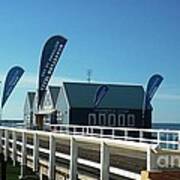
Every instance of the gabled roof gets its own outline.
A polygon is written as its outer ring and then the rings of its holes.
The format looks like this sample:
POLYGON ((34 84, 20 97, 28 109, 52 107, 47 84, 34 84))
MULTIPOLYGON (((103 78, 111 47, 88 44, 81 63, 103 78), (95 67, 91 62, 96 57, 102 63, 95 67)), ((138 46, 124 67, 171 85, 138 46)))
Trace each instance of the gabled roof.
POLYGON ((60 88, 62 87, 56 86, 49 86, 49 91, 53 102, 53 106, 55 106, 57 102, 59 91, 60 93, 60 88))
POLYGON ((30 107, 31 108, 33 108, 34 98, 35 100, 35 94, 37 93, 33 92, 28 92, 27 96, 28 94, 28 99, 30 107))
MULTIPOLYGON (((98 108, 107 108, 136 109, 142 109, 144 94, 144 90, 142 86, 134 85, 119 85, 105 84, 107 85, 109 89, 107 93, 99 105, 98 108)), ((86 83, 65 82, 63 83, 70 106, 70 107, 79 108, 93 108, 94 106, 93 100, 97 90, 102 84, 86 83)))

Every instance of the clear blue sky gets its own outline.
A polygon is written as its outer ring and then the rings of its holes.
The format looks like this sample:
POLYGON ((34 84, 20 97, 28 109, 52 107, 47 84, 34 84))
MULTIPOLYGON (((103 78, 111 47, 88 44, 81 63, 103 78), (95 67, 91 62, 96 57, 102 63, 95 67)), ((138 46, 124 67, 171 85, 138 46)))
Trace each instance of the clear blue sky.
POLYGON ((23 1, 25 0, 13 1, 8 0, 1 2, 0 11, 0 59, 1 63, 0 72, 0 77, 2 81, 6 73, 11 66, 17 64, 22 66, 26 71, 22 80, 18 85, 5 106, 3 118, 22 118, 23 112, 23 105, 27 90, 33 90, 37 88, 36 83, 40 54, 44 43, 50 35, 60 34, 68 38, 68 43, 55 70, 52 83, 59 84, 62 79, 67 80, 86 80, 86 70, 89 68, 93 69, 93 74, 92 79, 97 81, 137 83, 146 86, 148 78, 155 73, 159 73, 163 75, 165 79, 152 102, 154 108, 153 117, 153 122, 180 122, 180 17, 180 0, 174 0, 90 0, 53 0, 23 1))

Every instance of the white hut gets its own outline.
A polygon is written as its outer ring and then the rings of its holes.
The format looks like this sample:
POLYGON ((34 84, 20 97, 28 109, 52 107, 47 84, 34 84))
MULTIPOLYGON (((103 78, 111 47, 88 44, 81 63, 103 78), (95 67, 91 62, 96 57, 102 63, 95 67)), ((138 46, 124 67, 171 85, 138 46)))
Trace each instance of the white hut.
POLYGON ((35 102, 34 104, 35 98, 35 94, 37 93, 33 92, 28 92, 25 100, 24 109, 24 122, 26 125, 26 127, 32 127, 35 117, 35 105, 34 107, 35 102))
POLYGON ((47 91, 44 97, 41 108, 38 113, 39 114, 45 115, 44 116, 44 123, 48 123, 55 124, 57 123, 57 114, 58 110, 56 108, 57 101, 59 93, 61 88, 58 86, 49 86, 47 91))

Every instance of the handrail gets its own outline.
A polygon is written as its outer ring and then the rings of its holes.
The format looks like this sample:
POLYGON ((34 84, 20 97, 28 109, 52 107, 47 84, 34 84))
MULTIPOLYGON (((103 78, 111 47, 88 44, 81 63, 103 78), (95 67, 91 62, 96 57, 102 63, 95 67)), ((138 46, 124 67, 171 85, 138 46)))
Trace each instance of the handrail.
POLYGON ((44 125, 55 127, 62 127, 77 128, 93 128, 107 130, 111 129, 111 130, 115 129, 113 130, 121 130, 136 131, 154 132, 164 132, 164 130, 167 134, 167 132, 172 133, 179 133, 180 131, 180 130, 163 129, 152 129, 146 128, 148 129, 144 128, 137 128, 121 127, 115 127, 99 126, 88 126, 90 125, 86 126, 73 124, 51 124, 47 123, 44 125))
POLYGON ((105 138, 118 139, 122 139, 130 141, 137 141, 147 143, 154 143, 159 145, 163 148, 170 149, 180 149, 180 131, 176 130, 162 129, 148 129, 120 127, 115 127, 95 126, 82 126, 78 125, 60 124, 44 124, 48 127, 53 131, 66 134, 76 134, 84 136, 94 136, 102 138, 105 137, 105 138), (136 135, 132 135, 131 133, 136 133, 136 135), (104 131, 108 131, 108 133, 106 132, 104 131))
POLYGON ((118 148, 123 148, 128 150, 143 152, 145 155, 149 149, 157 149, 157 145, 128 141, 119 140, 106 138, 97 138, 92 136, 72 135, 65 134, 52 132, 39 131, 22 129, 6 127, 0 127, 1 136, 2 144, 0 145, 0 149, 4 151, 6 159, 7 160, 10 152, 11 152, 14 165, 17 160, 18 160, 17 156, 21 156, 21 164, 23 169, 29 155, 27 149, 31 149, 34 152, 32 156, 33 166, 35 168, 37 168, 39 163, 39 153, 49 154, 50 160, 47 160, 48 166, 48 176, 53 177, 55 170, 55 157, 57 158, 59 157, 65 159, 69 159, 71 164, 69 173, 70 173, 70 179, 73 180, 77 173, 78 172, 74 173, 77 169, 77 163, 98 169, 101 172, 100 179, 105 180, 101 177, 111 174, 109 173, 114 174, 126 177, 130 177, 134 179, 140 179, 140 174, 123 169, 119 169, 118 167, 114 167, 110 166, 109 158, 102 158, 109 156, 109 151, 111 147, 118 148), (98 151, 101 155, 102 159, 99 163, 84 159, 78 157, 78 150, 74 147, 79 146, 80 147, 82 143, 86 144, 87 142, 91 144, 96 144, 101 147, 98 151), (65 154, 58 152, 56 148, 56 143, 61 139, 70 142, 70 146, 71 152, 70 154, 65 154), (48 148, 42 147, 38 142, 41 138, 49 144, 48 148), (36 143, 30 144, 28 143, 27 138, 31 138, 29 137, 33 138, 36 143), (107 165, 108 163, 110 167, 108 172, 104 169, 104 165, 107 165), (19 151, 17 148, 17 145, 21 147, 19 151), (74 157, 77 161, 73 162, 74 157), (11 143, 14 146, 10 146, 11 143), (71 169, 71 168, 75 168, 75 170, 71 169), (49 137, 45 139, 44 137, 49 137))
MULTIPOLYGON (((72 132, 68 128, 63 131, 60 130, 56 132, 37 131, 35 130, 13 128, 9 127, 0 127, 0 153, 3 150, 6 160, 7 160, 9 156, 9 152, 11 152, 11 156, 13 160, 13 165, 18 159, 19 155, 23 169, 29 155, 27 149, 31 149, 33 152, 32 158, 33 166, 33 170, 37 172, 40 161, 39 153, 49 155, 49 159, 47 159, 48 169, 48 178, 52 178, 55 172, 56 160, 55 158, 59 158, 70 161, 70 168, 69 172, 70 176, 70 180, 75 179, 77 174, 77 164, 83 165, 86 167, 98 169, 100 172, 100 180, 107 180, 103 178, 106 176, 108 180, 111 172, 111 174, 119 175, 125 177, 130 177, 133 179, 140 179, 140 173, 132 172, 128 170, 110 166, 110 152, 112 148, 116 149, 117 148, 127 150, 127 152, 133 152, 132 155, 137 152, 145 158, 147 170, 151 170, 153 168, 153 162, 154 158, 151 159, 153 153, 158 153, 164 149, 160 149, 159 144, 164 143, 169 146, 169 144, 177 145, 180 141, 175 141, 156 139, 148 139, 144 137, 143 131, 136 129, 137 132, 141 132, 140 137, 131 137, 129 133, 129 128, 121 130, 123 128, 119 129, 124 132, 124 136, 116 136, 116 132, 119 128, 113 129, 113 133, 107 136, 107 134, 103 134, 103 131, 101 127, 94 127, 94 128, 86 126, 72 126, 71 124, 72 132), (100 162, 95 162, 92 160, 87 159, 78 157, 78 147, 82 147, 82 144, 88 144, 86 143, 92 144, 96 147, 99 147, 96 149, 100 154, 100 162), (56 143, 63 142, 66 141, 70 147, 70 153, 64 154, 56 149, 56 143), (47 147, 41 146, 39 142, 41 140, 49 144, 47 147), (28 143, 28 138, 33 139, 33 143, 28 143), (95 134, 89 130, 95 130, 100 132, 95 134), (81 129, 80 134, 77 135, 78 128, 81 129), (20 150, 16 147, 21 146, 20 150), (150 141, 149 143, 145 141, 150 141)), ((159 139, 160 132, 165 133, 161 131, 157 131, 159 139)), ((60 128, 68 127, 66 126, 60 125, 60 128)), ((126 154, 129 158, 131 155, 126 154)), ((104 129, 109 130, 108 127, 104 129)), ((180 135, 179 131, 177 135, 180 135)), ((86 148, 92 148, 90 146, 86 148)))

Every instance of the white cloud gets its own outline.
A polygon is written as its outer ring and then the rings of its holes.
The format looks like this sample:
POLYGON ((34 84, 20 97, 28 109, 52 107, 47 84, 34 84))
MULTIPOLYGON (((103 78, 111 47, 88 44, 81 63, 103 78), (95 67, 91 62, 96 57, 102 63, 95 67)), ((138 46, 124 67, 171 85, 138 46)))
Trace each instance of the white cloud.
MULTIPOLYGON (((36 88, 37 86, 38 81, 37 80, 37 76, 32 74, 30 75, 24 75, 24 76, 21 81, 19 85, 20 87, 27 88, 31 87, 36 88)), ((68 81, 77 81, 77 79, 74 79, 66 77, 54 77, 50 80, 49 84, 56 85, 60 85, 63 83, 61 82, 68 81)))
MULTIPOLYGON (((27 88, 36 89, 37 87, 37 75, 35 74, 24 74, 23 78, 21 79, 19 84, 19 88, 27 88)), ((71 78, 63 76, 57 77, 58 76, 51 78, 50 82, 48 83, 51 85, 55 85, 59 86, 62 85, 62 82, 88 82, 84 80, 79 80, 75 78, 71 78)), ((180 95, 174 94, 163 94, 158 93, 155 97, 155 99, 162 100, 179 101, 180 101, 180 95)), ((92 82, 96 83, 100 83, 107 84, 105 83, 112 84, 122 84, 133 85, 131 84, 133 83, 121 82, 116 82, 98 81, 92 81, 92 82)), ((0 74, 0 81, 4 81, 4 75, 0 74)), ((132 84, 134 85, 139 85, 141 84, 132 84)), ((174 87, 173 89, 175 90, 174 87)))
MULTIPOLYGON (((35 74, 24 74, 22 78, 20 80, 18 84, 16 89, 16 93, 22 89, 26 92, 26 91, 33 90, 31 91, 36 91, 38 85, 37 82, 38 84, 37 75, 35 74)), ((62 76, 60 77, 52 77, 49 83, 49 85, 61 86, 62 84, 62 82, 66 81, 71 82, 76 81, 76 82, 79 80, 66 77, 62 77, 62 76)), ((2 84, 0 84, 0 91, 2 94, 2 89, 4 85, 5 78, 1 73, 0 76, 0 81, 2 81, 2 84)))

